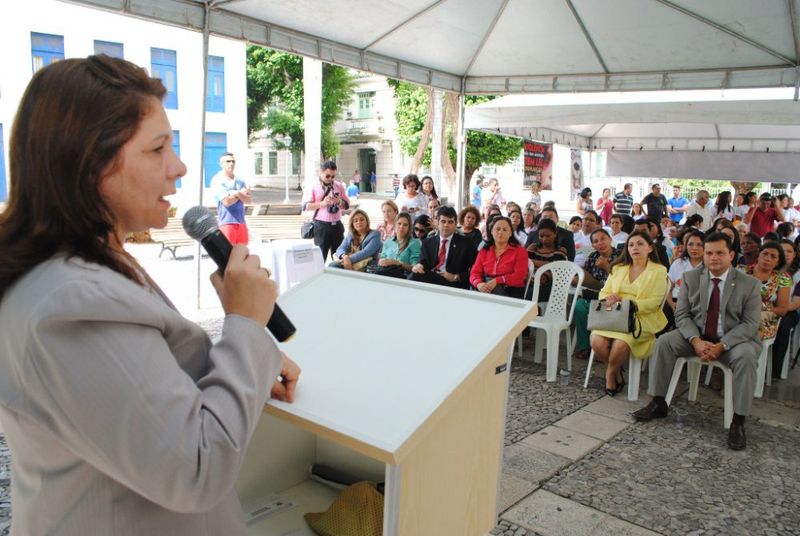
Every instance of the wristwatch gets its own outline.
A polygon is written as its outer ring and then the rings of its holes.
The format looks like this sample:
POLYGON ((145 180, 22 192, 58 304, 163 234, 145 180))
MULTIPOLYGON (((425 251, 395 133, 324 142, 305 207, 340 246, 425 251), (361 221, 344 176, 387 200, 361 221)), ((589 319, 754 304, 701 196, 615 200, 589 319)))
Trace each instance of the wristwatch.
POLYGON ((722 345, 724 351, 726 351, 730 350, 730 346, 726 343, 723 342, 722 345))

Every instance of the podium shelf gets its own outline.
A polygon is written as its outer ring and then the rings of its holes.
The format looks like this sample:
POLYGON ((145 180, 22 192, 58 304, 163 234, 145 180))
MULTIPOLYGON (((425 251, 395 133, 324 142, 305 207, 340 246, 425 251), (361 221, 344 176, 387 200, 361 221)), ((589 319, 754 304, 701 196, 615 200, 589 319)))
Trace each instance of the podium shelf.
POLYGON ((274 515, 258 519, 247 527, 248 536, 315 536, 314 532, 309 528, 303 516, 307 512, 324 512, 342 492, 310 479, 276 494, 282 498, 293 502, 295 506, 288 510, 279 512, 274 515))

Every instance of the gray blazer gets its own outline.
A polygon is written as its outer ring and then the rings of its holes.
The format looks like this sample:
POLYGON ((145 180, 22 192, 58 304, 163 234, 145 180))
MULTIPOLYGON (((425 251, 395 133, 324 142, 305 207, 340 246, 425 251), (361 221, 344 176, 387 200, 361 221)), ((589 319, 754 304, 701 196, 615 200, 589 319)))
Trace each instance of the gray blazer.
POLYGON ((33 269, 7 291, 0 305, 0 416, 12 456, 12 533, 22 535, 243 535, 246 529, 234 485, 249 440, 281 366, 281 353, 263 327, 239 315, 227 315, 221 340, 213 345, 201 328, 181 316, 157 288, 144 288, 105 267, 57 256, 33 269))
MULTIPOLYGON (((722 292, 720 308, 724 313, 724 335, 720 341, 732 348, 741 343, 755 345, 757 353, 761 347, 758 333, 761 306, 760 283, 754 278, 731 267, 722 292)), ((701 336, 705 325, 709 296, 710 274, 704 266, 684 273, 675 313, 676 326, 687 340, 695 336, 701 336)))

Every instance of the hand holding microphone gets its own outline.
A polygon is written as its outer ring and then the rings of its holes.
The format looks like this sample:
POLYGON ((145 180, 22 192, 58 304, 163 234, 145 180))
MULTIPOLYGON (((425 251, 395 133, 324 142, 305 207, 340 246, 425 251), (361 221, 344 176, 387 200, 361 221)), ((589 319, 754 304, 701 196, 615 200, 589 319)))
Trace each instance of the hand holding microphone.
POLYGON ((284 342, 294 335, 296 328, 275 302, 277 294, 274 284, 266 277, 266 273, 260 268, 260 259, 256 256, 248 256, 247 248, 243 246, 233 247, 217 226, 216 219, 206 207, 197 206, 188 210, 182 220, 183 228, 189 236, 199 241, 219 268, 219 274, 229 274, 232 281, 222 281, 222 275, 212 276, 212 282, 220 295, 226 312, 240 314, 267 324, 267 328, 279 342, 284 342), (237 310, 228 310, 228 306, 237 310))

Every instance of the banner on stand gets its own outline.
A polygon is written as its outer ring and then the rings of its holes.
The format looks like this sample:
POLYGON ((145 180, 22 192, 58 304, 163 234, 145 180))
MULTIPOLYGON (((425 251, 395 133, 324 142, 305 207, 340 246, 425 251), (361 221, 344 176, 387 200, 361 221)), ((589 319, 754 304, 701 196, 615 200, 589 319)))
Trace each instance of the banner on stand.
POLYGON ((552 144, 538 142, 530 140, 523 140, 524 160, 524 171, 523 186, 528 189, 534 181, 539 181, 541 185, 541 190, 552 190, 552 163, 553 149, 552 144))

